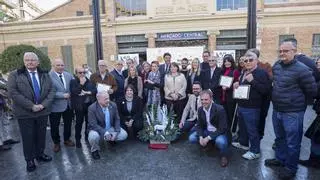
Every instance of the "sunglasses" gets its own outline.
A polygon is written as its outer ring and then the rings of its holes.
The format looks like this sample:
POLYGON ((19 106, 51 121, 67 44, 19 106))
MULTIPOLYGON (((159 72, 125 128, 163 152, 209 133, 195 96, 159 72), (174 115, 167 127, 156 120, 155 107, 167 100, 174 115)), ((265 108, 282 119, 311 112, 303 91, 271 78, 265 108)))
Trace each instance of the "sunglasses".
POLYGON ((253 62, 255 60, 251 58, 249 59, 247 59, 243 61, 244 63, 253 62))
POLYGON ((85 72, 76 72, 79 74, 85 74, 85 72))

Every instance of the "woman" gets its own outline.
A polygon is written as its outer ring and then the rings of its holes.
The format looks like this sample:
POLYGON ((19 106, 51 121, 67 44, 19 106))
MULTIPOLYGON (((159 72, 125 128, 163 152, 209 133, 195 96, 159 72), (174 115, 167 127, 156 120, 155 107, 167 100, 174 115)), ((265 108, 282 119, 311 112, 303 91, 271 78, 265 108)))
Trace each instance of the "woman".
POLYGON ((128 73, 128 77, 125 80, 124 87, 129 86, 127 85, 131 84, 135 90, 135 95, 139 96, 141 99, 142 97, 143 86, 141 77, 139 76, 138 75, 137 71, 135 67, 129 67, 128 73))
POLYGON ((137 137, 137 133, 143 128, 142 109, 142 99, 135 95, 134 91, 135 91, 134 87, 130 84, 129 85, 125 87, 125 95, 121 100, 117 102, 118 111, 120 116, 121 126, 124 129, 128 132, 134 136, 132 137, 137 137))
POLYGON ((161 100, 160 93, 160 81, 161 76, 159 70, 159 64, 157 61, 153 61, 151 64, 151 71, 148 76, 148 77, 144 82, 144 86, 148 89, 147 98, 147 104, 148 106, 153 105, 159 106, 161 100))
MULTIPOLYGON (((308 129, 305 134, 306 137, 310 138, 311 142, 310 152, 309 159, 305 160, 299 160, 299 163, 303 165, 304 166, 311 167, 315 168, 320 169, 320 89, 319 91, 320 86, 320 82, 318 82, 318 94, 316 102, 314 104, 313 109, 316 111, 317 115, 316 119, 314 121, 308 129)), ((320 56, 316 61, 317 68, 320 74, 320 56)))
POLYGON ((179 67, 177 63, 171 63, 170 69, 170 73, 165 75, 164 84, 164 86, 165 100, 168 107, 169 109, 172 105, 174 110, 177 115, 177 119, 176 119, 178 122, 181 118, 184 107, 186 103, 185 101, 186 97, 186 91, 187 83, 184 75, 183 74, 179 72, 179 67))
MULTIPOLYGON (((151 66, 146 60, 144 63, 143 61, 142 67, 142 71, 140 71, 139 76, 141 77, 142 81, 142 82, 146 82, 145 81, 148 77, 151 67, 151 66)), ((148 91, 149 90, 145 87, 143 87, 143 95, 142 93, 143 99, 143 105, 145 105, 147 101, 148 91)))
POLYGON ((198 58, 194 58, 192 61, 191 65, 191 69, 189 71, 187 75, 187 91, 186 89, 187 94, 192 94, 192 88, 193 82, 198 81, 200 82, 201 81, 200 77, 201 69, 200 62, 198 58))
POLYGON ((76 142, 76 146, 77 148, 81 148, 82 146, 80 141, 83 122, 85 119, 85 137, 87 140, 88 134, 87 126, 88 122, 88 109, 89 105, 93 103, 95 100, 95 95, 97 92, 97 90, 95 86, 85 75, 85 69, 81 67, 77 67, 75 71, 76 75, 74 80, 73 78, 70 83, 71 99, 71 103, 72 107, 74 110, 76 115, 75 136, 76 142))
MULTIPOLYGON (((233 89, 232 87, 228 87, 222 86, 221 103, 224 107, 227 115, 228 125, 229 130, 230 130, 232 123, 233 118, 236 104, 235 100, 233 98, 233 89)), ((236 70, 235 63, 233 56, 229 54, 227 54, 223 57, 222 74, 224 76, 232 77, 233 78, 233 82, 232 84, 239 81, 239 78, 240 74, 238 70, 236 70)))

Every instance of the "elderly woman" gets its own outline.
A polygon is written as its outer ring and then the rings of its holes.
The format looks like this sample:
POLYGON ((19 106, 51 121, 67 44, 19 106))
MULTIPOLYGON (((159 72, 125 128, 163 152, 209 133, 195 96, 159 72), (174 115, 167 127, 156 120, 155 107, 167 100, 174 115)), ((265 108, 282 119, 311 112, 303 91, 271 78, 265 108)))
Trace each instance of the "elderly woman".
POLYGON ((160 90, 161 76, 159 70, 159 64, 157 61, 153 61, 151 64, 151 71, 148 76, 148 78, 144 81, 144 85, 148 90, 147 101, 147 105, 159 105, 161 100, 160 94, 160 90))
POLYGON ((129 85, 125 87, 125 94, 122 100, 118 101, 117 104, 119 114, 121 123, 121 127, 127 131, 129 135, 134 135, 132 136, 136 137, 138 132, 143 128, 142 109, 142 102, 141 98, 136 95, 135 96, 135 91, 134 87, 130 84, 129 85))
POLYGON ((89 105, 93 103, 95 100, 95 95, 97 92, 97 90, 95 86, 85 75, 85 69, 81 67, 77 67, 75 70, 76 75, 74 80, 73 78, 70 83, 71 99, 71 103, 72 107, 74 110, 76 115, 75 136, 76 142, 76 146, 77 148, 81 148, 82 146, 80 141, 81 137, 82 126, 85 119, 85 133, 86 139, 88 136, 87 128, 88 120, 88 109, 89 105))
POLYGON ((143 86, 142 80, 140 76, 139 77, 137 71, 135 67, 129 67, 128 72, 128 76, 125 80, 124 87, 128 86, 129 84, 132 85, 135 90, 135 95, 140 96, 138 97, 142 98, 143 86))
POLYGON ((170 73, 169 73, 165 75, 164 84, 165 100, 168 107, 173 106, 174 111, 177 115, 177 120, 180 120, 186 103, 186 91, 187 83, 185 77, 182 73, 179 72, 179 67, 177 63, 171 63, 170 69, 170 73))

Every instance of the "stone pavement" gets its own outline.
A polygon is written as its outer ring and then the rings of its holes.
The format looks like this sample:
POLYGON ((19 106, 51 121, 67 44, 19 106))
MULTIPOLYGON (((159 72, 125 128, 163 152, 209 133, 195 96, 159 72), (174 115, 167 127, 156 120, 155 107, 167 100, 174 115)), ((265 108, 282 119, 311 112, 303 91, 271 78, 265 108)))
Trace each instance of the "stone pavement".
MULTIPOLYGON (((259 160, 247 161, 240 156, 245 152, 230 147, 230 153, 229 166, 225 168, 221 168, 219 164, 219 156, 217 151, 209 152, 202 152, 197 145, 190 144, 184 139, 170 145, 168 150, 152 150, 148 149, 147 144, 131 140, 120 143, 115 147, 110 147, 106 145, 100 153, 102 159, 98 160, 92 160, 89 147, 83 142, 83 148, 79 149, 75 148, 62 146, 62 151, 58 153, 52 152, 52 141, 50 137, 50 130, 47 131, 47 146, 46 153, 53 156, 53 161, 48 163, 43 163, 37 166, 36 172, 27 173, 25 169, 25 162, 23 156, 21 143, 14 145, 11 151, 0 152, 0 179, 6 180, 49 179, 71 179, 80 180, 84 179, 88 180, 111 179, 176 179, 215 179, 219 180, 223 179, 230 180, 256 180, 260 179, 270 180, 277 179, 278 172, 274 170, 264 166, 264 159, 274 157, 274 152, 272 148, 274 137, 273 129, 271 119, 271 109, 266 124, 265 136, 261 143, 262 156, 259 160)), ((300 166, 296 178, 298 180, 320 180, 320 170, 310 169, 300 166)), ((308 159, 310 143, 308 139, 303 138, 301 149, 301 159, 308 159)), ((314 118, 314 114, 309 108, 305 116, 305 130, 314 118)), ((17 137, 19 133, 16 121, 13 121, 15 133, 17 137)))

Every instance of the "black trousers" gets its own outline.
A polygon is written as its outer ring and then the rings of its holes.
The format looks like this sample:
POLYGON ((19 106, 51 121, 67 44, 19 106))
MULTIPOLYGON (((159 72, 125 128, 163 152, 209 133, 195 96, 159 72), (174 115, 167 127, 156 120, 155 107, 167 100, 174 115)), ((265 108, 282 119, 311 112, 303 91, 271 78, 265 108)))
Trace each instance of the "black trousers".
POLYGON ((30 161, 37 157, 38 157, 44 153, 45 145, 46 133, 46 129, 48 118, 48 116, 41 116, 36 118, 18 119, 18 121, 19 127, 22 139, 23 149, 24 156, 26 161, 30 161))
POLYGON ((49 115, 50 119, 51 131, 51 136, 54 143, 54 144, 58 144, 60 143, 60 139, 59 130, 61 116, 63 117, 64 127, 64 141, 66 141, 70 139, 71 135, 71 129, 73 114, 72 110, 68 107, 64 112, 53 112, 49 115))
POLYGON ((142 120, 138 119, 139 120, 134 120, 133 125, 132 123, 132 127, 128 128, 125 124, 126 123, 121 123, 121 127, 127 132, 129 137, 131 137, 136 138, 138 134, 139 131, 143 129, 143 124, 142 120))
POLYGON ((83 108, 83 110, 75 110, 76 119, 75 130, 75 137, 76 141, 80 141, 81 137, 81 135, 83 123, 85 120, 85 134, 87 137, 88 133, 87 125, 88 123, 88 112, 87 108, 83 108))
POLYGON ((170 110, 171 106, 173 106, 173 109, 175 113, 177 116, 175 120, 175 123, 178 124, 179 124, 179 123, 181 119, 184 108, 186 104, 186 98, 183 99, 175 101, 169 100, 166 99, 166 104, 168 108, 168 113, 170 110))

